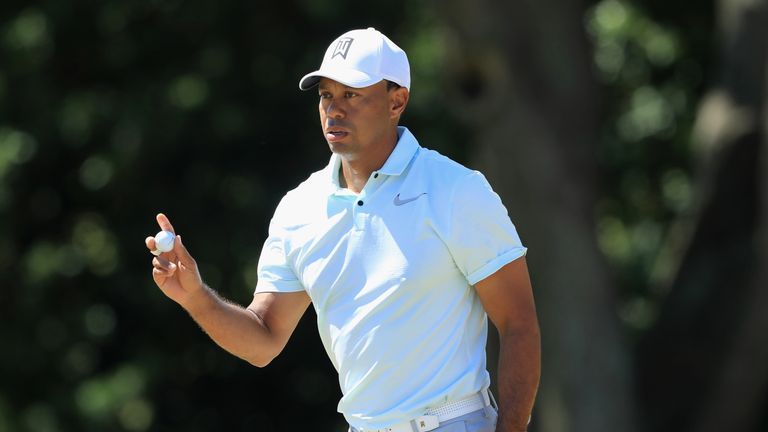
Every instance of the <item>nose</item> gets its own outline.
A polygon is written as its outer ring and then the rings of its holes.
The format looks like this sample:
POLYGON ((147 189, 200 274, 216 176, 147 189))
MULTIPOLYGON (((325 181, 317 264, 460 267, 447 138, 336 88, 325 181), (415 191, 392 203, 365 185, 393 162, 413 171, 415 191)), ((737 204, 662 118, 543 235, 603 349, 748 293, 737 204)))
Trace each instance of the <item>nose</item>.
POLYGON ((334 99, 328 101, 324 109, 327 117, 336 118, 342 118, 345 116, 345 112, 338 100, 334 99))

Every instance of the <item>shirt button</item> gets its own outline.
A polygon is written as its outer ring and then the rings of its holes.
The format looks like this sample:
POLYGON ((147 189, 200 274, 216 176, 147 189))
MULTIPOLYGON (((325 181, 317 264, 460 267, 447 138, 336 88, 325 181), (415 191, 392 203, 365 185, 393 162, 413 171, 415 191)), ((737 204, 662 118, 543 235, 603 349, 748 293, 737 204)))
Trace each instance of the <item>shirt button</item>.
POLYGON ((377 178, 379 174, 377 173, 375 173, 374 176, 374 178, 377 178))
POLYGON ((365 203, 361 200, 360 200, 357 202, 358 206, 361 206, 365 203))

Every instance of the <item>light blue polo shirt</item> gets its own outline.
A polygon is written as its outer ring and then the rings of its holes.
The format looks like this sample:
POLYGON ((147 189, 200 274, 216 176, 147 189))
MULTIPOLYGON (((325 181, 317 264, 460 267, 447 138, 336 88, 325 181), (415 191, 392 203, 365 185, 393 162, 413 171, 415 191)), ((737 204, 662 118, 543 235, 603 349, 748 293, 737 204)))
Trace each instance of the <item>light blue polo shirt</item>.
POLYGON ((423 415, 427 408, 458 400, 490 386, 486 365, 487 318, 473 285, 526 253, 505 208, 482 175, 420 145, 407 128, 400 127, 397 145, 382 168, 373 173, 359 195, 339 187, 340 158, 334 154, 326 168, 317 172, 284 196, 275 212, 259 262, 257 292, 308 292, 316 311, 318 329, 326 351, 337 371, 343 396, 337 407, 351 425, 360 428, 382 428, 423 415))

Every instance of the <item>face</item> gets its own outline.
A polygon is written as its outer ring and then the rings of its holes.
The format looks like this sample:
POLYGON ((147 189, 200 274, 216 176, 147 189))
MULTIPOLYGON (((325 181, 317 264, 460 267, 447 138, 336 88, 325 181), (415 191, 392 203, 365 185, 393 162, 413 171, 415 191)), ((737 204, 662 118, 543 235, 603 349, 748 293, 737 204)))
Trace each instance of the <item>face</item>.
POLYGON ((322 78, 318 84, 319 98, 319 110, 321 125, 324 135, 332 151, 341 155, 348 159, 354 159, 374 150, 379 146, 384 145, 397 122, 397 117, 393 117, 392 102, 392 91, 387 90, 385 80, 365 88, 355 88, 349 87, 330 79, 322 78))

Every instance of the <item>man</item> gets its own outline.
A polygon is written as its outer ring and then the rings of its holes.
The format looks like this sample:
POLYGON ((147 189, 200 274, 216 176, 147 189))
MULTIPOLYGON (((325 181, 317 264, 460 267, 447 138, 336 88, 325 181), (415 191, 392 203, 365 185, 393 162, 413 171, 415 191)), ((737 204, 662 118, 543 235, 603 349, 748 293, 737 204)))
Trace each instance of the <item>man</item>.
MULTIPOLYGON (((224 300, 202 282, 197 266, 178 235, 172 251, 153 258, 153 278, 163 292, 184 307, 216 343, 231 353, 262 368, 282 351, 310 302, 317 312, 317 327, 326 350, 338 373, 343 396, 338 407, 354 432, 471 431, 526 431, 539 379, 539 332, 523 247, 505 209, 482 175, 420 146, 409 130, 397 125, 409 99, 410 73, 406 54, 384 35, 372 28, 347 32, 329 45, 320 69, 300 79, 301 90, 318 87, 321 128, 332 152, 330 163, 284 196, 276 210, 258 264, 258 281, 252 303, 246 309, 224 300), (488 316, 500 332, 498 411, 490 391, 485 355, 488 316)), ((161 214, 156 218, 162 230, 173 230, 168 218, 161 214)), ((155 250, 154 237, 146 238, 147 248, 155 250)))

